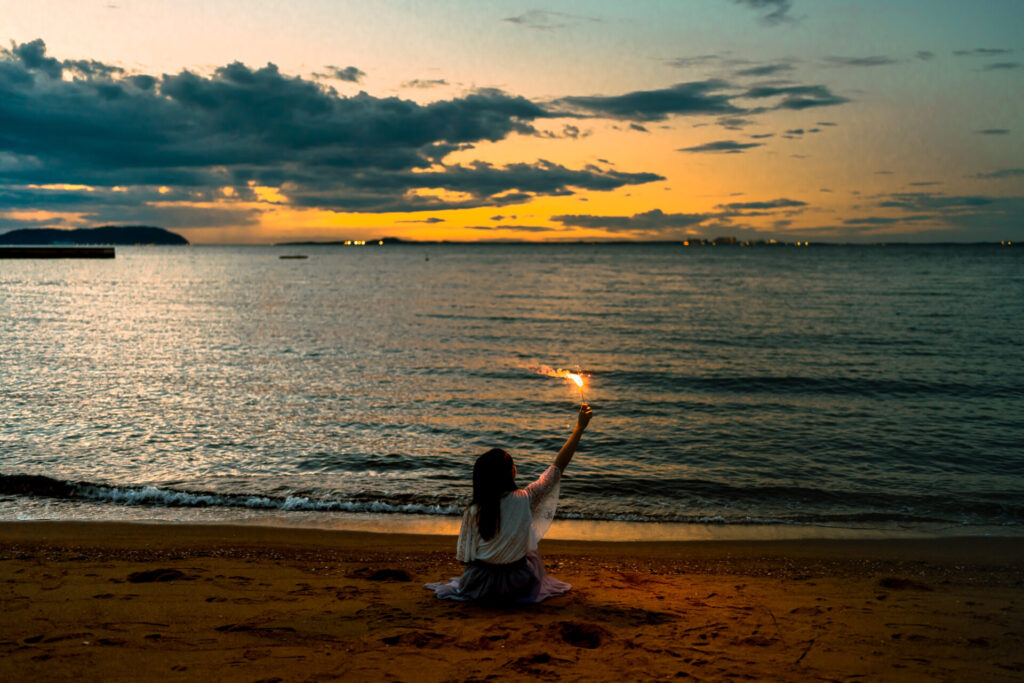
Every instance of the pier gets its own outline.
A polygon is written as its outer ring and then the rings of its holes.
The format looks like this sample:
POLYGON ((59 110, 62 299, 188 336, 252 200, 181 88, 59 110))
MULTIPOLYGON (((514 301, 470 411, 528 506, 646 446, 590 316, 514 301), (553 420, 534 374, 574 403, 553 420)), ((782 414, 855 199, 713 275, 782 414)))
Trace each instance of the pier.
POLYGON ((115 258, 115 247, 43 246, 0 246, 0 259, 56 259, 67 258, 82 259, 86 258, 97 259, 115 258))

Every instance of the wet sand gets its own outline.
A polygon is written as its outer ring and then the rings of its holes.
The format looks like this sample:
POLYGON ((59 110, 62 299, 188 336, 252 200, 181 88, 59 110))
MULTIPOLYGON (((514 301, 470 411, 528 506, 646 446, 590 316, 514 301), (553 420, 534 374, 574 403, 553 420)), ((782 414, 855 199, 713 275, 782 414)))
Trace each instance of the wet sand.
POLYGON ((499 609, 436 600, 421 584, 461 574, 452 537, 228 526, 21 522, 0 524, 0 680, 194 680, 257 681, 329 680, 404 681, 563 680, 961 680, 1018 681, 1024 677, 1024 539, 973 539, 616 543, 544 541, 541 547, 549 573, 575 585, 569 595, 535 606, 499 609))

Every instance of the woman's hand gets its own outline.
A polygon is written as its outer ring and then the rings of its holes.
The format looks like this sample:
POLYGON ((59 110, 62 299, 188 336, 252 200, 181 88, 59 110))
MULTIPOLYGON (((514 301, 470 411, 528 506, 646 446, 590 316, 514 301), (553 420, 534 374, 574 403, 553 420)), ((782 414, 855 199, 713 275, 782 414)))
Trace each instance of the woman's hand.
POLYGON ((592 410, 589 405, 585 404, 581 404, 576 427, 576 431, 583 433, 582 432, 587 428, 592 416, 592 410))

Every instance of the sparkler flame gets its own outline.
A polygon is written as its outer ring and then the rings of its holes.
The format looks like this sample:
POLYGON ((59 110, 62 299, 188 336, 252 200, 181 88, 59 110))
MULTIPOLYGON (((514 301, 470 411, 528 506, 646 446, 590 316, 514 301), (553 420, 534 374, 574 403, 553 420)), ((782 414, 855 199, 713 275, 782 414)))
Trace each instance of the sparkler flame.
POLYGON ((583 392, 585 381, 585 375, 580 371, 575 372, 562 369, 554 369, 546 365, 532 366, 530 369, 539 374, 551 377, 559 378, 568 380, 572 382, 579 388, 581 403, 585 403, 584 393, 583 392))

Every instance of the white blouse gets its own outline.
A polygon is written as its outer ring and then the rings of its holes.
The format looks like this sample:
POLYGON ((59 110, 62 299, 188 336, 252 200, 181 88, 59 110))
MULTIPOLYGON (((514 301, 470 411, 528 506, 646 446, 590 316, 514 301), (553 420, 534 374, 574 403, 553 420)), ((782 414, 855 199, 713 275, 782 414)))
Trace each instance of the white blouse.
POLYGON ((478 560, 494 564, 507 564, 517 561, 531 552, 537 551, 538 543, 550 526, 557 504, 561 471, 553 464, 536 481, 525 488, 506 493, 500 503, 499 529, 491 539, 485 540, 480 536, 477 515, 477 506, 471 505, 463 515, 456 556, 459 561, 466 563, 478 560))

